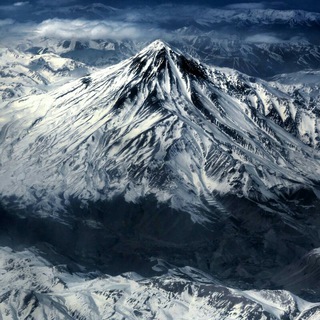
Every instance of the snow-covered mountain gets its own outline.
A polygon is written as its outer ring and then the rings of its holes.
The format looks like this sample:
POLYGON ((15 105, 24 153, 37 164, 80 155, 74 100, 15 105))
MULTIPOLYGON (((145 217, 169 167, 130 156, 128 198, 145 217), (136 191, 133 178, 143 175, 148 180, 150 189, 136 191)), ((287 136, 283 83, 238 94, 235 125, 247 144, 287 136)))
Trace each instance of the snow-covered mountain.
MULTIPOLYGON (((308 41, 304 38, 288 40, 279 39, 272 33, 264 31, 254 37, 239 35, 233 32, 228 33, 211 30, 207 31, 191 26, 179 28, 164 36, 171 45, 210 65, 232 68, 252 76, 267 78, 282 73, 310 70, 316 70, 320 68, 320 51, 319 44, 308 41), (271 38, 265 41, 265 36, 271 38)), ((57 39, 36 37, 28 40, 24 39, 18 45, 8 46, 21 53, 35 53, 40 55, 47 52, 62 58, 68 58, 91 67, 105 67, 119 62, 132 56, 138 52, 151 41, 147 40, 119 40, 109 39, 93 40, 57 39)))
POLYGON ((47 94, 27 97, 8 105, 2 115, 3 119, 2 140, 1 173, 4 178, 1 184, 2 196, 22 196, 26 202, 35 202, 39 204, 53 194, 95 201, 123 194, 130 202, 146 195, 156 195, 159 201, 169 201, 174 208, 190 211, 196 205, 204 208, 205 201, 211 201, 215 192, 224 194, 229 192, 265 202, 289 194, 301 188, 317 188, 313 181, 319 181, 319 166, 318 143, 319 121, 316 108, 311 109, 265 82, 247 77, 231 70, 207 68, 171 49, 162 42, 156 41, 134 57, 114 66, 71 83, 47 94), (44 189, 46 196, 40 196, 44 189))
POLYGON ((264 8, 216 8, 193 5, 163 5, 153 6, 153 11, 147 6, 140 6, 118 9, 99 4, 94 4, 86 6, 76 6, 64 7, 63 9, 57 8, 44 9, 40 14, 44 17, 48 18, 60 16, 69 19, 70 17, 79 18, 86 16, 92 19, 99 19, 103 18, 108 19, 115 17, 127 22, 150 23, 155 22, 169 26, 174 22, 176 24, 185 24, 185 22, 192 22, 207 27, 211 25, 228 24, 233 24, 237 26, 262 25, 279 25, 292 27, 318 25, 320 24, 320 14, 317 12, 310 12, 302 10, 279 10, 264 8))
POLYGON ((55 265, 39 257, 42 253, 33 248, 16 252, 6 247, 0 249, 0 311, 3 319, 17 319, 21 318, 50 319, 162 319, 225 319, 290 319, 295 320, 302 319, 307 320, 318 319, 320 312, 320 304, 307 302, 286 291, 280 290, 276 291, 266 290, 259 291, 249 290, 242 291, 226 287, 210 276, 192 268, 172 268, 162 261, 154 262, 154 268, 159 274, 152 277, 144 277, 132 272, 119 275, 114 277, 98 272, 89 272, 85 270, 70 270, 70 264, 66 263, 55 265))
POLYGON ((39 52, 31 53, 26 51, 6 48, 0 48, 0 59, 0 101, 5 101, 19 98, 26 95, 44 92, 48 90, 50 85, 59 83, 60 85, 67 82, 71 79, 77 78, 86 74, 93 70, 93 67, 88 67, 82 63, 66 58, 65 58, 53 53, 39 52))
POLYGON ((232 68, 249 75, 266 79, 281 73, 290 73, 303 70, 316 70, 320 68, 319 52, 319 45, 308 41, 304 38, 300 39, 288 39, 286 40, 276 37, 275 33, 263 31, 259 34, 249 36, 237 35, 236 33, 229 35, 223 32, 216 31, 212 30, 207 32, 193 27, 184 27, 174 31, 175 36, 170 41, 174 46, 208 64, 216 66, 232 68))
MULTIPOLYGON (((309 305, 286 291, 247 292, 243 289, 283 288, 308 298, 317 299, 316 293, 308 291, 308 282, 301 288, 280 277, 284 270, 301 270, 295 265, 300 258, 312 256, 317 261, 317 251, 311 250, 320 247, 318 228, 320 165, 318 104, 310 105, 310 96, 293 94, 294 81, 287 83, 279 77, 270 82, 247 76, 231 69, 208 67, 157 40, 136 55, 118 64, 91 74, 43 94, 28 96, 2 106, 0 122, 0 192, 1 196, 0 219, 1 234, 13 242, 35 245, 45 242, 50 243, 58 253, 82 263, 120 272, 138 270, 154 257, 179 266, 191 266, 210 273, 224 281, 222 287, 209 285, 210 289, 201 287, 192 280, 190 285, 198 298, 202 289, 210 291, 201 302, 215 305, 208 311, 196 306, 195 312, 216 312, 218 320, 222 317, 212 294, 223 300, 225 316, 243 311, 239 305, 258 317, 263 313, 267 319, 277 319, 285 315, 303 319, 317 311, 318 305, 309 305), (290 311, 283 305, 290 299, 290 311), (233 291, 232 286, 243 290, 233 291)), ((48 298, 61 311, 89 312, 92 302, 80 310, 72 306, 76 295, 78 299, 90 284, 85 283, 70 293, 70 299, 63 300, 51 285, 51 296, 36 295, 43 302, 29 312, 43 312, 48 298)), ((166 277, 144 279, 151 288, 158 281, 177 287, 177 300, 184 305, 188 290, 181 278, 170 279, 166 277)), ((120 295, 143 290, 135 278, 120 295)), ((9 287, 3 308, 19 303, 9 287)), ((299 282, 316 275, 312 266, 306 276, 298 276, 299 282)), ((122 299, 118 310, 134 311, 122 299)), ((164 305, 168 299, 167 286, 159 303, 164 305)), ((98 299, 89 289, 87 299, 98 299)), ((140 297, 153 295, 149 289, 140 297)), ((97 280, 101 286, 110 285, 97 280)))
POLYGON ((40 55, 44 53, 51 53, 60 57, 74 60, 89 66, 102 67, 115 64, 134 55, 146 45, 146 41, 123 40, 105 39, 86 40, 82 39, 57 39, 53 38, 37 36, 31 39, 24 40, 15 48, 19 51, 26 52, 40 55))

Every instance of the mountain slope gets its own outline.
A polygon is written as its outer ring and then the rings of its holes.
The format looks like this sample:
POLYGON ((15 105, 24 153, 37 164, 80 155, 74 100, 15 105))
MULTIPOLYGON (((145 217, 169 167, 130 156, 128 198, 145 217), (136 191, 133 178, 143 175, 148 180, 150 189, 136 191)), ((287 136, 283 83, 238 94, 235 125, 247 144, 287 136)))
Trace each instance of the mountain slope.
POLYGON ((31 96, 8 105, 3 113, 1 168, 2 181, 0 187, 2 196, 19 196, 27 203, 50 204, 56 199, 74 197, 86 200, 110 199, 115 195, 124 194, 128 201, 134 201, 142 196, 154 194, 159 201, 170 201, 173 208, 191 212, 206 207, 206 203, 213 201, 215 192, 223 194, 229 192, 261 201, 276 200, 280 195, 284 196, 302 188, 316 188, 314 181, 319 181, 319 155, 317 150, 310 148, 293 136, 300 137, 303 142, 303 134, 308 135, 308 144, 317 146, 318 119, 307 118, 304 122, 295 121, 297 113, 307 112, 293 98, 261 81, 250 82, 249 78, 228 70, 208 69, 172 50, 160 41, 156 41, 133 58, 64 86, 45 95, 31 96), (315 121, 315 126, 305 127, 310 121, 315 121))

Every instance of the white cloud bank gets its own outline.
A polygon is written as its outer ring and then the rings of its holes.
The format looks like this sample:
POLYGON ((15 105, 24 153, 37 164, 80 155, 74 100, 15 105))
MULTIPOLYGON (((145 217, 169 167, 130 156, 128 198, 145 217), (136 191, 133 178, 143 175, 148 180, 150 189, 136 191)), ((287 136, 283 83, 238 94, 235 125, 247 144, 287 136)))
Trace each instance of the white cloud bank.
POLYGON ((144 25, 132 24, 124 22, 110 21, 96 21, 76 19, 77 20, 59 19, 49 19, 39 24, 35 31, 39 36, 66 39, 84 39, 88 40, 93 39, 104 39, 109 38, 122 40, 123 39, 128 39, 153 38, 159 36, 161 36, 162 32, 161 30, 144 25))
POLYGON ((246 42, 255 43, 260 43, 275 44, 284 42, 286 42, 273 34, 268 34, 264 33, 262 34, 257 34, 250 36, 245 39, 246 42))
POLYGON ((227 9, 242 10, 261 10, 265 9, 272 8, 286 7, 286 3, 282 1, 264 1, 262 2, 241 2, 228 5, 227 5, 223 8, 227 9))
POLYGON ((13 25, 15 21, 12 19, 0 19, 0 28, 3 27, 13 25))
POLYGON ((15 2, 13 5, 17 7, 21 7, 27 5, 29 5, 29 1, 25 1, 27 2, 15 2))

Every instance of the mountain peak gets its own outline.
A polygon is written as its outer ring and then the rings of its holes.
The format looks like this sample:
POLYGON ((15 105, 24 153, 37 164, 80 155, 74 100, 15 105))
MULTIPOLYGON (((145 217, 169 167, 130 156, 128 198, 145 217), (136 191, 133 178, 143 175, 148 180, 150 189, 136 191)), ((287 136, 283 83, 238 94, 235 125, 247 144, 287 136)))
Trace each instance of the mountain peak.
POLYGON ((164 52, 168 52, 166 53, 174 52, 179 54, 180 53, 178 50, 174 49, 172 49, 170 45, 162 40, 160 39, 158 39, 152 42, 138 53, 138 55, 142 54, 143 55, 147 54, 148 55, 159 54, 157 53, 164 52))
POLYGON ((158 39, 149 44, 146 48, 147 49, 158 50, 156 51, 161 50, 165 48, 166 49, 171 49, 169 45, 167 43, 160 39, 158 39))
POLYGON ((184 75, 184 78, 188 77, 197 78, 198 80, 206 78, 206 73, 202 65, 190 57, 184 56, 179 50, 171 48, 171 46, 165 42, 158 39, 153 42, 146 47, 135 56, 131 59, 132 63, 132 69, 140 72, 145 69, 144 74, 146 78, 149 78, 151 72, 153 75, 160 74, 158 73, 167 69, 171 69, 170 73, 171 72, 175 73, 178 71, 181 75, 175 75, 179 78, 184 75), (147 64, 148 67, 144 68, 147 64))

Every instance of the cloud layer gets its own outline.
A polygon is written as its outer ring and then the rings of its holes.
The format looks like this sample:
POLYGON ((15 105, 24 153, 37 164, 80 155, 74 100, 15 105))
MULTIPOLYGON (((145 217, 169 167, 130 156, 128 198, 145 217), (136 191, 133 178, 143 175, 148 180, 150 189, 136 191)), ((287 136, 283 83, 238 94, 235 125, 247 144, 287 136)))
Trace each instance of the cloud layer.
POLYGON ((256 9, 265 9, 266 7, 264 3, 260 2, 252 2, 248 3, 241 3, 231 4, 224 7, 227 9, 243 9, 247 10, 256 9))
POLYGON ((274 44, 284 42, 286 42, 279 37, 278 37, 274 34, 267 34, 263 33, 261 34, 257 34, 250 36, 245 39, 246 42, 255 43, 261 43, 274 44))
POLYGON ((146 25, 142 25, 117 21, 103 21, 78 19, 74 20, 62 19, 50 19, 43 22, 36 27, 35 31, 39 36, 66 39, 102 39, 109 38, 122 40, 123 39, 135 39, 160 37, 162 33, 162 30, 146 25))

